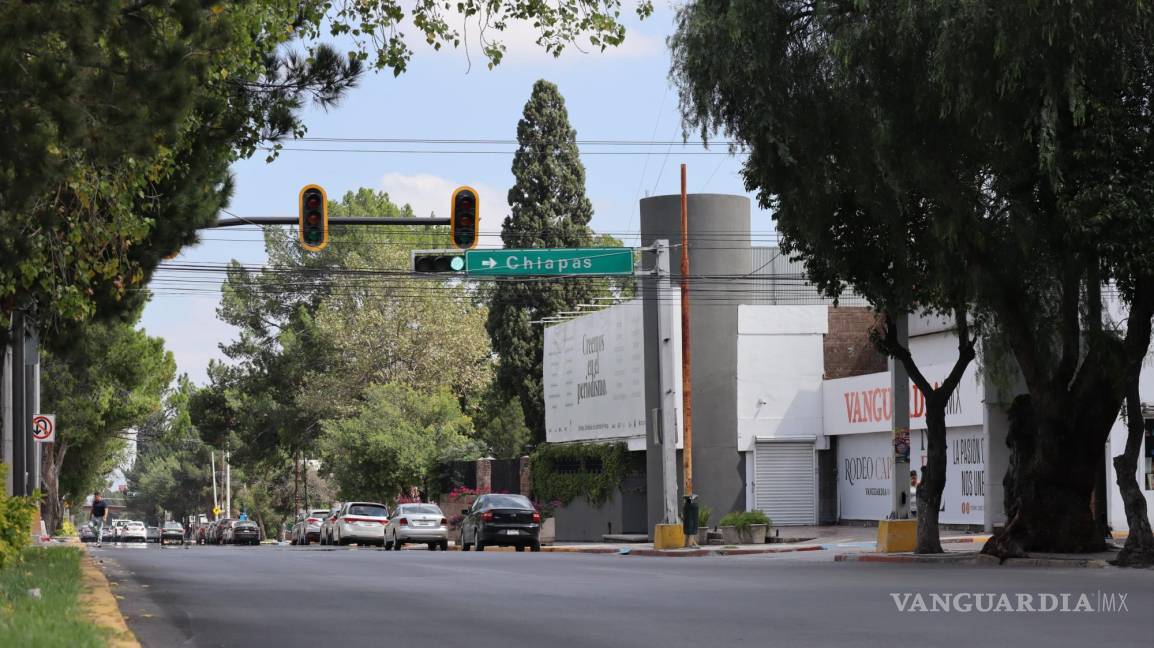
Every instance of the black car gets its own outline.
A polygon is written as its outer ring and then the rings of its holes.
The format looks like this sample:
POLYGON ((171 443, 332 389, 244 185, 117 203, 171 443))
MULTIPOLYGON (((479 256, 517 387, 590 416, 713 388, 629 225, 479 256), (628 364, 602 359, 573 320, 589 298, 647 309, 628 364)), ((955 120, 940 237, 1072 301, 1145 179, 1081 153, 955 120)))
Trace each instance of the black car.
POLYGON ((519 495, 505 494, 486 494, 478 498, 470 509, 462 511, 461 534, 462 550, 467 551, 474 547, 481 552, 488 546, 514 546, 518 552, 528 547, 533 551, 541 551, 539 537, 541 517, 527 497, 519 495))
POLYGON ((259 527, 255 522, 247 520, 237 520, 231 527, 227 533, 227 541, 232 544, 241 545, 258 545, 261 539, 261 535, 259 527))
POLYGON ((166 544, 173 543, 183 545, 185 542, 185 533, 180 523, 171 521, 164 524, 161 530, 161 544, 166 544))

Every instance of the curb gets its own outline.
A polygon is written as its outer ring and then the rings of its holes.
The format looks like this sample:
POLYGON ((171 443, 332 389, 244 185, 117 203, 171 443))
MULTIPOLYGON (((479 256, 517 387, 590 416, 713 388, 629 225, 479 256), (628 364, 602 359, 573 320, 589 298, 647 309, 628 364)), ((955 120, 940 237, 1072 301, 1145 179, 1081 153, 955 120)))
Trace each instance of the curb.
POLYGON ((113 648, 141 648, 141 645, 128 627, 107 579, 103 572, 98 568, 92 555, 85 551, 81 564, 86 591, 80 595, 80 603, 86 615, 92 623, 108 632, 108 645, 113 648))
POLYGON ((1110 566, 1107 561, 1099 559, 1075 559, 1031 557, 1015 558, 1009 558, 1003 561, 994 556, 979 554, 976 559, 977 563, 999 566, 1078 568, 1104 568, 1110 566))
POLYGON ((974 552, 961 552, 954 554, 903 554, 860 553, 837 554, 834 558, 834 562, 858 562, 904 564, 955 564, 975 561, 978 554, 974 552))

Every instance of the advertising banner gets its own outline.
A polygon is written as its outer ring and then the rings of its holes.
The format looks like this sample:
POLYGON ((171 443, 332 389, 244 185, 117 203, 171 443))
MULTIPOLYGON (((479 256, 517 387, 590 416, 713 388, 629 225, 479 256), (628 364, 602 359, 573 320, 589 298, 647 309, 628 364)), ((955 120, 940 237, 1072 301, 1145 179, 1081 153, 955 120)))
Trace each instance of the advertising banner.
POLYGON ((646 431, 643 314, 640 299, 629 302, 546 328, 544 338, 543 378, 546 409, 546 438, 549 443, 611 438, 644 437, 646 431))

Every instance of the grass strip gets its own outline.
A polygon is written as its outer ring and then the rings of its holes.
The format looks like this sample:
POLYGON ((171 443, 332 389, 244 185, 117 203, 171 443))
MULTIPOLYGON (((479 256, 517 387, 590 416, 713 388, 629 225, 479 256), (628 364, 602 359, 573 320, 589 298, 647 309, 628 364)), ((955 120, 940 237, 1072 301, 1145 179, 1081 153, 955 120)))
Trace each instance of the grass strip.
POLYGON ((106 633, 89 621, 80 602, 83 586, 81 566, 82 551, 73 547, 31 547, 24 550, 20 561, 0 571, 0 646, 45 647, 67 646, 81 648, 106 646, 106 633), (35 589, 39 590, 39 598, 29 592, 35 589))

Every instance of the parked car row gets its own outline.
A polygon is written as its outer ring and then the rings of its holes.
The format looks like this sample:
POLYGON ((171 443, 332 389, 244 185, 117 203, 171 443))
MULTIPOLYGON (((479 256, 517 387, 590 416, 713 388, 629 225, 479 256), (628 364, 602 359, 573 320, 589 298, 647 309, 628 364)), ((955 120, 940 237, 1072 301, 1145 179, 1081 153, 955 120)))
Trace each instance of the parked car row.
MULTIPOLYGON (((327 509, 313 510, 292 527, 290 542, 295 545, 307 545, 316 540, 320 545, 377 545, 386 549, 399 550, 406 544, 425 544, 431 550, 446 550, 448 546, 448 522, 443 512, 436 504, 420 503, 399 504, 391 513, 386 505, 372 502, 346 502, 327 509)), ((482 551, 489 546, 512 546, 519 550, 539 551, 541 516, 529 499, 521 495, 501 494, 487 494, 479 497, 470 508, 462 511, 460 543, 463 551, 475 550, 482 551)))
POLYGON ((260 527, 255 522, 248 520, 240 520, 232 518, 224 518, 209 523, 199 530, 194 541, 199 544, 225 545, 229 544, 242 545, 258 545, 262 539, 262 533, 260 527))

